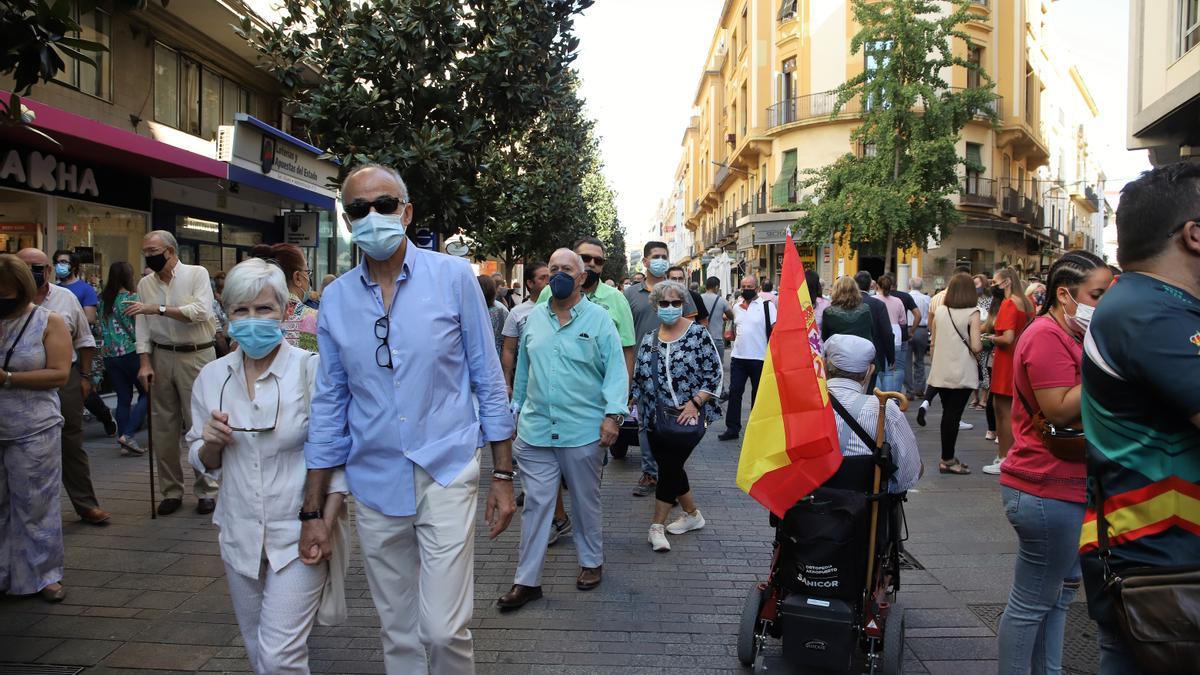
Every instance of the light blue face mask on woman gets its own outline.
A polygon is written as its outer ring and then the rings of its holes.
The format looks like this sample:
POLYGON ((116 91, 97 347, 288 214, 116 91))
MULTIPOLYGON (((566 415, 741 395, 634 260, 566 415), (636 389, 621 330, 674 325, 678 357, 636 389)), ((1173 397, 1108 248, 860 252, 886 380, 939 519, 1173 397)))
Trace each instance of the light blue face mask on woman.
POLYGON ((283 333, 280 320, 250 317, 232 320, 229 325, 228 334, 237 342, 239 347, 250 357, 254 359, 261 359, 271 352, 283 340, 283 333))
POLYGON ((406 230, 401 212, 390 214, 381 214, 372 210, 364 217, 351 222, 352 230, 352 241, 370 258, 377 261, 387 261, 399 248, 404 240, 406 230))
POLYGON ((669 307, 660 307, 658 310, 658 315, 662 323, 669 326, 674 324, 682 317, 683 311, 683 307, 677 307, 671 306, 669 307))

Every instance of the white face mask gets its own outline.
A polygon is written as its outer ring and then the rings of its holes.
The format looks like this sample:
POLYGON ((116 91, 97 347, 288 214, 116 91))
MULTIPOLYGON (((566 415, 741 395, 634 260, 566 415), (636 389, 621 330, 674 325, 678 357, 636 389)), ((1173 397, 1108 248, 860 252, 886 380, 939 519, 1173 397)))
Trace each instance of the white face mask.
POLYGON ((1067 323, 1077 329, 1081 335, 1086 334, 1095 309, 1093 306, 1079 303, 1072 298, 1076 305, 1076 311, 1074 315, 1064 313, 1067 323))

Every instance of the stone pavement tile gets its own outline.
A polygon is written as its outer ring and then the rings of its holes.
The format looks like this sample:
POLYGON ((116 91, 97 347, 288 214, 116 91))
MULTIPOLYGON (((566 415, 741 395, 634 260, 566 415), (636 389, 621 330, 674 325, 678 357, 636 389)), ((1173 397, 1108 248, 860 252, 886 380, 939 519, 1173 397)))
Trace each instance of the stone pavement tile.
POLYGON ((127 641, 147 629, 150 624, 144 620, 125 618, 109 618, 74 616, 48 616, 25 631, 29 635, 64 638, 78 638, 127 641))
MULTIPOLYGON (((203 665, 197 672, 203 674, 210 673, 253 672, 248 662, 243 659, 213 658, 203 665)), ((310 659, 310 664, 314 663, 310 659)))
POLYGON ((31 626, 45 618, 44 614, 27 611, 25 607, 33 604, 31 600, 6 598, 0 601, 0 635, 21 635, 31 626))
POLYGON ((202 623, 179 620, 182 615, 172 615, 178 620, 153 622, 136 636, 139 642, 183 645, 198 645, 221 646, 229 645, 234 638, 240 636, 237 625, 202 623))
POLYGON ((1016 553, 968 553, 964 552, 945 555, 933 555, 923 554, 919 559, 920 563, 928 570, 959 568, 998 568, 1011 572, 1015 567, 1016 553))
POLYGON ((994 675, 997 671, 996 660, 951 660, 931 661, 927 660, 922 662, 929 675, 994 675))
POLYGON ((170 610, 178 607, 194 595, 188 592, 156 591, 145 591, 138 594, 124 605, 129 608, 150 609, 161 609, 170 610))
POLYGON ((73 586, 68 588, 67 598, 63 601, 63 605, 76 605, 110 607, 122 607, 130 600, 139 594, 137 590, 108 588, 98 588, 73 586))
POLYGON ((972 611, 964 607, 949 609, 942 608, 930 609, 923 609, 909 608, 905 613, 907 629, 920 628, 977 627, 984 625, 972 611))
POLYGON ((140 614, 141 610, 137 608, 125 607, 113 607, 96 606, 88 607, 83 613, 84 616, 117 617, 124 617, 129 618, 136 617, 140 614))
MULTIPOLYGON (((189 555, 160 570, 163 574, 175 574, 189 576, 216 577, 223 577, 225 573, 224 566, 219 555, 189 555)), ((216 547, 212 546, 209 551, 216 552, 216 547)))
POLYGON ((103 661, 103 665, 113 668, 146 668, 179 671, 195 671, 208 662, 217 650, 213 647, 189 645, 130 642, 121 646, 103 661))
POLYGON ((32 662, 62 642, 60 639, 22 636, 10 636, 0 638, 0 644, 3 644, 3 651, 0 660, 15 662, 32 662))
POLYGON ((130 551, 165 552, 177 543, 168 539, 159 538, 120 536, 109 534, 106 528, 92 528, 85 534, 76 534, 71 537, 72 541, 75 546, 92 550, 101 550, 106 549, 130 551))
POLYGON ((123 643, 118 641, 74 639, 68 639, 40 657, 37 662, 50 664, 91 666, 97 664, 123 643))
POLYGON ((215 577, 125 573, 115 577, 108 581, 103 585, 113 588, 125 588, 141 590, 176 591, 194 593, 198 592, 213 584, 215 577))
POLYGON ((906 627, 905 635, 906 639, 921 638, 964 637, 975 637, 994 638, 995 634, 991 629, 984 626, 976 627, 952 627, 918 628, 906 627))
POLYGON ((943 637, 941 638, 914 638, 905 640, 907 645, 922 662, 927 664, 931 661, 940 660, 994 660, 998 658, 998 647, 997 640, 993 637, 971 638, 957 638, 943 637))
POLYGON ((125 572, 157 573, 181 559, 181 555, 175 554, 139 551, 109 550, 94 550, 75 547, 73 541, 65 550, 65 566, 69 569, 76 569, 125 572))
POLYGON ((368 674, 376 674, 387 673, 381 659, 376 662, 358 662, 340 661, 334 662, 321 670, 321 672, 332 673, 342 673, 347 675, 368 674))
POLYGON ((110 571, 87 570, 77 569, 64 570, 63 584, 69 587, 79 586, 100 587, 104 586, 114 579, 120 576, 120 572, 110 571))

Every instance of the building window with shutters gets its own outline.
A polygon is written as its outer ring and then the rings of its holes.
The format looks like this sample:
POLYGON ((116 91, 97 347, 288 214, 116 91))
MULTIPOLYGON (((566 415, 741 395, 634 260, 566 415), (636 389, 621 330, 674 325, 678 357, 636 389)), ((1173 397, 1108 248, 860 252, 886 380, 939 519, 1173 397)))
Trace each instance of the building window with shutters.
POLYGON ((981 180, 985 167, 982 160, 982 145, 977 143, 972 143, 968 142, 966 145, 965 159, 966 163, 966 183, 965 185, 967 194, 977 196, 981 195, 981 180))
POLYGON ((967 87, 973 89, 981 87, 981 79, 980 70, 982 67, 982 48, 977 46, 969 47, 968 54, 968 61, 975 67, 967 69, 967 87))
POLYGON ((1200 0, 1177 0, 1178 14, 1178 24, 1179 28, 1177 44, 1176 56, 1181 57, 1200 44, 1200 0))
MULTIPOLYGON (((64 53, 63 55, 64 68, 53 77, 54 81, 79 90, 84 93, 107 101, 111 100, 112 92, 112 51, 91 52, 83 51, 95 64, 89 63, 64 53)), ((97 9, 80 12, 79 3, 73 3, 69 10, 81 29, 71 36, 80 39, 105 45, 111 50, 111 20, 109 14, 97 9)))
POLYGON ((772 188, 771 202, 773 207, 781 207, 798 201, 797 150, 788 150, 783 153, 781 170, 772 188))

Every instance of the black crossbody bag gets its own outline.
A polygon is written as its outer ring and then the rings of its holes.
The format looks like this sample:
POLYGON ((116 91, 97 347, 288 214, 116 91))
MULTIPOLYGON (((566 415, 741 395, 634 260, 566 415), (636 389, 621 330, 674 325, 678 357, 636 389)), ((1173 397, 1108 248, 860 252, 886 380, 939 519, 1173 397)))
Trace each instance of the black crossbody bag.
POLYGON ((666 443, 682 447, 693 447, 700 442, 706 431, 702 410, 696 424, 682 424, 677 421, 681 411, 673 399, 670 405, 662 403, 663 397, 658 381, 659 365, 661 361, 659 342, 653 349, 651 359, 651 370, 653 374, 655 406, 653 417, 653 428, 656 435, 666 443))

